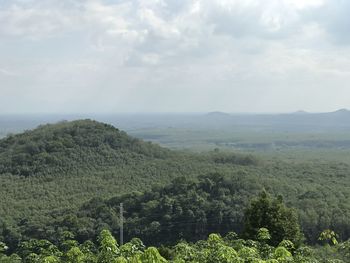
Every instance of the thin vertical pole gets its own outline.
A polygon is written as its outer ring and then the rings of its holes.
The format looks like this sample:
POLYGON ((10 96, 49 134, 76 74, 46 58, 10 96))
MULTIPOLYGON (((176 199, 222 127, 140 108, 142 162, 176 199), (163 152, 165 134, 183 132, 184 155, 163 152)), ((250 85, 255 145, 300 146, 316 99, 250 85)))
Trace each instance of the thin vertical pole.
POLYGON ((123 245, 124 241, 123 230, 123 203, 120 203, 120 245, 123 245))

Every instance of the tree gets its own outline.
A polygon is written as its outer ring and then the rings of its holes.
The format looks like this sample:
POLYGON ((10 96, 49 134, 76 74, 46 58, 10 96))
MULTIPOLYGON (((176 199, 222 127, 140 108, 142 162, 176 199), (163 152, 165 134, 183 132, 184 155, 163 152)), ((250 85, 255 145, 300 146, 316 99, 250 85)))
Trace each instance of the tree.
POLYGON ((282 198, 272 199, 264 190, 257 199, 251 201, 250 206, 246 210, 244 220, 244 234, 246 238, 255 239, 260 234, 258 229, 264 228, 268 229, 271 236, 269 244, 277 246, 282 240, 290 240, 295 243, 299 243, 301 239, 301 234, 297 215, 295 211, 284 206, 282 198))
POLYGON ((102 231, 99 237, 100 246, 99 249, 98 262, 103 263, 109 263, 116 262, 117 260, 117 256, 119 255, 119 251, 116 240, 108 230, 102 230, 102 231))
POLYGON ((77 247, 72 247, 67 253, 67 263, 81 263, 85 262, 85 256, 81 250, 77 247))
POLYGON ((145 250, 145 251, 141 256, 141 262, 144 263, 156 263, 154 262, 161 263, 166 263, 167 261, 159 254, 158 250, 154 247, 150 247, 145 250))
POLYGON ((319 240, 322 241, 327 242, 329 245, 329 243, 333 245, 337 245, 338 243, 337 238, 337 234, 333 231, 329 229, 324 230, 321 234, 320 233, 319 240))

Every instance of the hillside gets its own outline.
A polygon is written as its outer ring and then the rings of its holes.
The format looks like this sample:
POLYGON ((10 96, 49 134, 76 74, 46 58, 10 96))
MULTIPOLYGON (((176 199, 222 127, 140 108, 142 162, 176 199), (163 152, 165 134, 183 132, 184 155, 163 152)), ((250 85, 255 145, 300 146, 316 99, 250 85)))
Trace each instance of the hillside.
POLYGON ((97 196, 106 197, 133 189, 147 189, 152 182, 167 182, 171 176, 172 172, 166 173, 161 171, 171 154, 169 150, 160 147, 129 136, 125 133, 109 125, 90 120, 80 120, 71 122, 62 122, 55 124, 42 125, 35 129, 20 134, 8 136, 0 141, 0 195, 4 200, 0 206, 0 215, 2 220, 9 222, 25 218, 33 218, 40 221, 47 221, 47 212, 57 209, 74 208, 93 197, 97 196))
MULTIPOLYGON (((127 241, 136 236, 142 239, 148 245, 174 244, 181 239, 193 242, 206 237, 211 233, 219 233, 224 235, 231 231, 242 234, 244 226, 244 212, 256 190, 253 185, 240 176, 225 177, 219 174, 212 174, 200 177, 196 181, 182 177, 177 178, 170 184, 163 187, 156 187, 142 194, 136 192, 111 198, 107 200, 93 199, 82 206, 78 211, 70 214, 66 211, 56 218, 47 230, 56 234, 56 240, 59 234, 54 228, 65 228, 74 233, 77 239, 82 242, 88 239, 94 240, 98 234, 99 228, 103 225, 114 233, 119 234, 119 211, 120 203, 124 204, 125 210, 124 233, 127 241), (70 225, 66 223, 68 217, 76 222, 70 225), (243 186, 244 182, 252 188, 250 192, 243 186)), ((296 237, 290 235, 289 239, 295 241, 296 237)), ((55 241, 55 236, 51 235, 51 240, 55 241)), ((277 243, 283 240, 281 238, 277 243)))
POLYGON ((255 162, 251 157, 236 155, 208 157, 174 152, 154 144, 130 137, 124 132, 109 125, 90 120, 69 121, 53 124, 43 125, 33 130, 16 135, 12 135, 0 140, 0 197, 3 201, 0 205, 0 219, 11 224, 25 219, 29 219, 40 223, 50 221, 52 211, 67 209, 75 209, 85 202, 94 197, 107 198, 134 190, 141 191, 150 189, 152 185, 169 183, 173 178, 180 176, 195 177, 202 173, 213 172, 224 163, 248 165, 255 162))
MULTIPOLYGON (((317 243, 319 234, 324 230, 330 228, 338 233, 340 240, 346 240, 350 238, 350 225, 348 221, 350 214, 349 192, 350 180, 348 175, 349 169, 330 167, 324 164, 320 167, 306 166, 297 167, 276 163, 268 166, 250 167, 243 169, 220 170, 222 172, 203 175, 194 180, 183 177, 175 178, 170 185, 153 187, 151 191, 129 193, 104 200, 100 198, 95 198, 86 203, 77 210, 52 214, 54 219, 46 228, 45 233, 32 229, 38 238, 43 238, 50 233, 58 234, 63 230, 68 230, 73 232, 80 242, 90 239, 95 239, 99 231, 104 227, 119 235, 119 204, 123 202, 125 211, 125 226, 124 233, 127 239, 136 236, 141 238, 148 244, 157 245, 167 243, 173 244, 182 238, 189 241, 195 241, 214 232, 225 234, 231 231, 242 233, 244 225, 244 212, 250 200, 264 189, 276 196, 282 196, 289 206, 296 208, 299 220, 306 242, 313 244, 317 243)), ((58 236, 51 235, 52 241, 58 236)))
MULTIPOLYGON (((104 227, 112 228, 115 233, 118 227, 118 205, 120 201, 125 202, 125 209, 130 212, 126 222, 131 226, 140 223, 142 228, 139 233, 151 231, 156 224, 168 220, 163 216, 164 206, 159 201, 163 198, 172 208, 172 212, 176 214, 177 209, 188 210, 188 204, 198 204, 199 210, 191 215, 195 221, 200 215, 204 221, 212 218, 215 209, 219 209, 225 218, 229 216, 234 220, 230 223, 214 229, 209 231, 224 232, 231 228, 239 232, 244 209, 248 201, 263 189, 275 196, 282 195, 288 205, 297 209, 302 229, 308 241, 314 243, 320 232, 327 228, 332 228, 344 239, 350 238, 350 225, 348 221, 350 214, 350 165, 338 162, 312 161, 297 162, 276 160, 258 159, 252 156, 216 151, 199 154, 172 151, 131 137, 125 133, 109 125, 89 120, 82 120, 41 126, 34 130, 11 136, 0 141, 0 162, 1 166, 0 183, 0 240, 5 239, 8 244, 15 247, 18 241, 33 237, 44 238, 53 237, 53 233, 61 232, 71 228, 82 241, 86 237, 94 236, 104 227), (184 192, 179 191, 179 182, 187 185, 184 192), (223 179, 218 181, 210 176, 214 174, 223 179), (164 186, 172 182, 171 186, 164 186)), ((131 227, 125 232, 132 236, 138 235, 137 228, 131 227)), ((182 218, 172 215, 175 226, 182 218)), ((189 237, 189 232, 184 228, 180 234, 189 237)), ((146 242, 153 237, 144 235, 146 242)), ((202 237, 209 232, 204 231, 202 237)))
POLYGON ((30 176, 65 174, 71 172, 76 169, 99 169, 103 166, 122 164, 128 158, 134 159, 157 158, 165 158, 169 153, 169 151, 156 145, 143 142, 126 134, 110 125, 104 124, 89 120, 80 120, 82 121, 65 122, 40 126, 34 130, 25 132, 21 134, 10 136, 0 141, 0 174, 8 173, 13 175, 30 176))

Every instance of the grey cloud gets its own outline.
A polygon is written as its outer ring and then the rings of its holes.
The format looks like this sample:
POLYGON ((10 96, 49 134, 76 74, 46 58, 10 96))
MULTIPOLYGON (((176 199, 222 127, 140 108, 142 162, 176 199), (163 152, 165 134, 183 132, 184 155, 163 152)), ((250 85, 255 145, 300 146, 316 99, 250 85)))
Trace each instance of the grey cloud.
POLYGON ((17 111, 39 111, 43 109, 50 111, 196 111, 216 109, 227 111, 282 111, 302 109, 318 111, 326 105, 325 98, 335 97, 329 103, 329 107, 346 103, 344 99, 350 96, 343 83, 349 83, 350 52, 345 45, 339 47, 338 43, 348 43, 347 38, 342 35, 348 22, 345 12, 348 3, 329 1, 323 6, 302 7, 303 1, 279 0, 200 0, 196 1, 176 0, 82 0, 14 1, 2 6, 0 13, 0 35, 2 39, 0 53, 0 72, 1 86, 0 110, 17 111), (7 76, 10 71, 22 73, 17 76, 7 76), (16 109, 16 102, 21 102, 16 109))
POLYGON ((283 14, 283 8, 281 8, 275 12, 263 2, 256 2, 251 6, 238 1, 232 1, 231 4, 225 5, 220 5, 219 2, 211 1, 207 1, 204 5, 207 10, 207 23, 213 27, 214 33, 219 34, 226 34, 236 38, 247 37, 269 37, 283 34, 283 33, 289 25, 287 20, 291 14, 283 14))
POLYGON ((56 34, 60 34, 63 30, 70 31, 75 28, 75 19, 72 18, 77 15, 72 8, 68 9, 61 5, 57 5, 53 8, 36 4, 38 1, 30 1, 33 5, 25 4, 15 1, 13 4, 0 11, 0 34, 4 35, 34 38, 49 37, 56 34))
POLYGON ((329 40, 335 44, 344 45, 350 45, 350 36, 349 32, 350 24, 350 18, 349 14, 350 6, 350 1, 344 0, 327 0, 326 4, 314 10, 304 12, 304 21, 312 21, 318 24, 327 32, 329 36, 329 40))

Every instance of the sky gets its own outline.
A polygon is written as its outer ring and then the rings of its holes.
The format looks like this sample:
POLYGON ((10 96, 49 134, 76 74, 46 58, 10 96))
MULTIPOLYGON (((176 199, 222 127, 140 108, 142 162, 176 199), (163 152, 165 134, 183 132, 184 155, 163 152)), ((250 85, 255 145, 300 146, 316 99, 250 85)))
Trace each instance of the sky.
POLYGON ((133 112, 206 112, 213 111, 236 112, 292 112, 298 110, 317 112, 333 111, 342 108, 350 108, 350 33, 349 0, 139 0, 0 0, 0 113, 110 113, 133 112))

